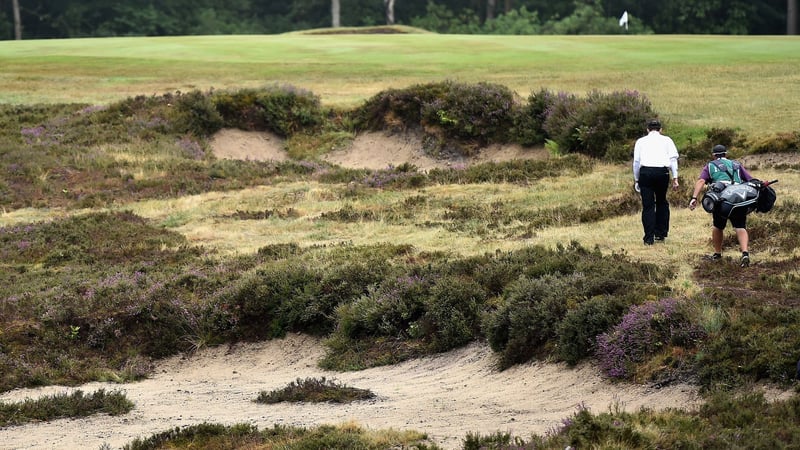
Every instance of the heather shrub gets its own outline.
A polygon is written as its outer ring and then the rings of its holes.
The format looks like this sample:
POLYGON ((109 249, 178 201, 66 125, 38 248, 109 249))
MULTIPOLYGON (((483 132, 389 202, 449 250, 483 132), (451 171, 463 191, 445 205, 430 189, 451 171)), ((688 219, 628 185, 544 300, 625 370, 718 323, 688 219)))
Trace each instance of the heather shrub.
POLYGON ((607 331, 618 322, 630 304, 622 298, 610 296, 591 297, 566 313, 563 320, 559 323, 557 332, 558 340, 556 356, 572 366, 595 352, 597 336, 607 331))
POLYGON ((336 328, 335 311, 339 304, 353 301, 368 293, 370 287, 380 283, 394 271, 392 256, 393 249, 371 246, 366 248, 352 249, 350 256, 332 257, 331 261, 319 275, 317 280, 306 285, 302 292, 284 299, 281 308, 283 320, 287 322, 293 331, 299 331, 319 335, 326 335, 336 328))
POLYGON ((31 422, 47 422, 61 418, 71 418, 84 417, 96 414, 105 414, 116 416, 128 413, 134 408, 134 404, 120 391, 107 392, 102 388, 90 394, 85 394, 81 389, 69 394, 56 394, 34 399, 28 398, 22 402, 12 403, 0 402, 0 427, 22 425, 31 422))
POLYGON ((448 138, 466 141, 475 141, 479 145, 485 145, 490 142, 503 142, 507 140, 506 133, 512 123, 512 108, 515 100, 513 92, 503 86, 483 82, 471 85, 447 81, 444 95, 430 102, 422 104, 421 117, 422 126, 440 128, 448 138))
POLYGON ((311 295, 318 291, 319 274, 297 261, 286 261, 280 260, 267 263, 255 270, 245 274, 233 284, 218 292, 210 303, 205 320, 212 324, 214 328, 229 338, 242 339, 270 338, 279 337, 298 326, 297 319, 303 313, 293 314, 290 306, 298 304, 289 303, 290 299, 300 296, 311 295))
POLYGON ((224 120, 225 126, 248 130, 267 130, 275 133, 283 137, 288 137, 303 129, 314 129, 322 125, 325 121, 325 114, 321 107, 320 99, 311 92, 288 85, 274 85, 259 89, 246 89, 230 92, 216 92, 211 99, 216 109, 224 120))
POLYGON ((572 416, 563 420, 558 432, 558 436, 552 439, 560 444, 558 448, 565 446, 576 448, 591 448, 598 443, 614 443, 613 447, 633 449, 640 448, 652 448, 651 435, 640 428, 631 414, 621 411, 613 411, 596 414, 591 413, 588 408, 580 405, 577 412, 572 416))
POLYGON ((557 94, 547 97, 546 100, 550 102, 545 114, 545 119, 542 127, 546 134, 546 139, 551 140, 558 148, 560 153, 568 153, 578 148, 578 142, 576 132, 577 128, 581 125, 577 119, 581 111, 585 106, 585 100, 574 94, 563 92, 558 92, 557 94))
POLYGON ((520 450, 537 449, 544 441, 539 437, 533 437, 528 444, 523 438, 513 436, 509 433, 499 431, 488 435, 482 435, 479 433, 468 432, 463 441, 463 445, 462 450, 485 450, 489 449, 506 450, 520 450))
POLYGON ((546 275, 539 278, 521 277, 507 288, 502 304, 485 318, 483 328, 492 349, 499 353, 500 366, 506 368, 514 364, 525 362, 538 355, 546 355, 551 351, 555 343, 557 327, 565 315, 570 304, 579 301, 581 295, 572 276, 562 276, 546 275))
POLYGON ((420 127, 422 120, 422 108, 424 104, 429 103, 445 95, 449 85, 448 83, 430 83, 413 85, 403 89, 390 89, 383 91, 368 99, 360 106, 351 112, 351 121, 355 131, 374 130, 384 130, 392 132, 397 132, 420 127))
POLYGON ((588 95, 585 109, 581 111, 580 120, 582 125, 578 127, 578 138, 581 145, 578 151, 599 158, 605 157, 609 148, 614 144, 619 143, 628 144, 643 134, 643 129, 647 119, 655 115, 650 102, 645 96, 636 91, 631 91, 604 93, 597 91, 591 91, 588 95))
POLYGON ((768 380, 781 383, 789 383, 795 378, 797 359, 797 350, 800 346, 800 314, 795 307, 764 305, 757 305, 744 310, 737 309, 735 314, 723 328, 700 346, 696 359, 697 374, 702 384, 708 386, 718 385, 727 386, 747 381, 768 380))
POLYGON ((218 449, 261 448, 330 449, 349 449, 380 450, 388 448, 415 448, 421 450, 438 450, 437 446, 429 443, 423 434, 415 432, 395 432, 381 433, 346 424, 340 426, 324 425, 312 428, 278 425, 262 430, 253 425, 241 423, 228 426, 209 423, 184 426, 154 434, 147 439, 137 438, 124 446, 122 450, 156 450, 165 448, 178 449, 191 448, 218 449))
POLYGON ((60 142, 89 147, 104 143, 125 143, 139 140, 150 142, 162 139, 167 135, 182 133, 175 125, 187 126, 188 122, 178 117, 174 108, 182 94, 178 92, 174 94, 153 95, 149 96, 140 95, 102 106, 87 106, 69 115, 51 117, 49 122, 61 121, 64 125, 60 142), (178 118, 178 122, 173 121, 178 118))
POLYGON ((52 104, 20 105, 2 104, 0 107, 0 140, 13 144, 30 143, 25 136, 36 133, 36 128, 47 122, 54 117, 59 117, 68 116, 87 107, 86 105, 76 104, 52 104))
POLYGON ((547 113, 543 127, 546 131, 549 138, 557 144, 561 152, 577 152, 599 158, 605 157, 609 148, 615 145, 632 145, 633 141, 642 135, 647 119, 656 115, 649 100, 635 91, 604 93, 594 90, 582 99, 573 95, 561 94, 549 98, 552 104, 547 113))
POLYGON ((732 152, 745 145, 743 138, 738 133, 735 129, 727 128, 712 128, 705 131, 705 138, 689 142, 679 148, 679 152, 682 158, 692 161, 709 161, 712 157, 711 151, 714 145, 720 144, 726 146, 729 151, 729 157, 733 158, 732 152))
POLYGON ((537 278, 546 275, 560 276, 571 273, 574 269, 574 261, 584 256, 587 252, 577 242, 572 242, 569 246, 557 245, 555 251, 539 246, 530 246, 513 251, 469 257, 454 261, 448 261, 447 265, 441 269, 443 273, 455 276, 467 276, 472 278, 486 290, 488 297, 500 296, 505 292, 508 286, 516 282, 520 277, 537 278))
POLYGON ((374 398, 375 394, 370 390, 351 387, 338 382, 321 377, 322 378, 308 378, 295 380, 282 389, 270 391, 261 391, 254 401, 260 403, 273 404, 283 402, 305 402, 318 403, 322 402, 339 403, 347 403, 360 400, 366 400, 374 398))
POLYGON ((385 169, 376 170, 371 172, 360 181, 364 185, 373 188, 382 188, 389 187, 403 189, 417 188, 429 184, 426 176, 418 171, 417 167, 412 164, 406 162, 396 166, 390 165, 385 169))
POLYGON ((504 86, 486 83, 479 83, 472 85, 448 81, 412 86, 403 90, 390 90, 379 93, 353 112, 352 123, 356 130, 362 129, 400 131, 412 128, 424 129, 425 135, 424 140, 426 149, 432 153, 453 152, 457 154, 471 154, 479 147, 492 142, 504 142, 508 140, 508 130, 512 128, 515 103, 515 94, 504 86))
POLYGON ((176 248, 186 244, 186 239, 180 234, 148 225, 144 219, 127 211, 110 213, 94 213, 48 222, 43 222, 0 228, 0 256, 7 262, 41 263, 48 267, 58 266, 68 262, 87 264, 99 262, 106 264, 128 263, 136 261, 149 261, 162 258, 170 258, 179 254, 163 248, 176 248), (97 245, 101 241, 108 245, 97 245))
POLYGON ((524 145, 530 146, 543 144, 548 136, 544 128, 544 124, 547 119, 547 115, 556 101, 556 94, 549 90, 542 88, 535 92, 531 92, 527 102, 520 107, 519 111, 514 117, 514 141, 524 145))
POLYGON ((480 313, 486 300, 484 288, 472 280, 459 277, 445 276, 436 280, 425 303, 425 313, 416 323, 412 325, 415 329, 412 335, 428 340, 433 351, 441 352, 449 350, 471 342, 478 334, 480 313))
POLYGON ((774 153, 795 153, 800 152, 800 131, 793 131, 789 132, 783 132, 753 140, 747 144, 752 154, 774 153))
POLYGON ((662 284, 675 275, 669 266, 643 263, 636 263, 629 260, 624 253, 613 253, 609 255, 603 255, 598 248, 573 261, 575 272, 583 275, 580 279, 580 287, 588 297, 603 295, 626 295, 632 293, 652 298, 656 298, 667 293, 667 288, 662 284))
POLYGON ((282 259, 301 254, 303 251, 297 243, 285 243, 281 244, 272 244, 262 247, 257 250, 258 254, 269 259, 282 259))
POLYGON ((499 162, 489 162, 462 167, 458 166, 441 169, 435 168, 428 171, 428 179, 432 182, 443 184, 500 183, 532 184, 544 178, 566 175, 578 176, 591 173, 594 163, 589 159, 574 154, 563 158, 540 160, 523 159, 499 162))
POLYGON ((692 323, 680 301, 670 298, 654 301, 633 307, 612 330, 597 337, 596 355, 602 372, 612 378, 627 378, 632 376, 634 365, 643 362, 650 356, 670 346, 678 346, 688 348, 695 347, 704 334, 700 328, 692 323))
POLYGON ((397 336, 407 338, 412 336, 418 337, 415 322, 421 318, 425 312, 425 304, 433 282, 428 278, 417 275, 404 275, 384 280, 378 285, 370 289, 368 293, 352 302, 340 304, 336 309, 337 323, 336 333, 348 339, 357 339, 375 336, 397 336))
POLYGON ((180 133, 187 133, 197 136, 209 136, 220 130, 224 125, 223 118, 215 107, 210 94, 205 94, 197 90, 178 95, 175 99, 173 121, 175 130, 180 133))
POLYGON ((698 443, 704 448, 718 449, 741 448, 794 448, 800 445, 800 431, 796 425, 800 419, 800 398, 796 395, 788 399, 771 401, 765 398, 763 392, 757 391, 740 393, 714 389, 696 414, 713 433, 707 433, 698 443))
MULTIPOLYGON (((562 158, 542 160, 523 159, 499 162, 488 162, 466 166, 455 165, 447 168, 433 168, 424 173, 412 164, 406 163, 377 170, 357 169, 339 169, 321 173, 318 180, 329 183, 351 183, 370 188, 382 188, 411 189, 436 184, 514 183, 526 185, 535 183, 542 179, 567 175, 579 176, 591 173, 594 166, 593 160, 579 155, 569 155, 562 158)), ((353 189, 354 196, 361 191, 353 189)))

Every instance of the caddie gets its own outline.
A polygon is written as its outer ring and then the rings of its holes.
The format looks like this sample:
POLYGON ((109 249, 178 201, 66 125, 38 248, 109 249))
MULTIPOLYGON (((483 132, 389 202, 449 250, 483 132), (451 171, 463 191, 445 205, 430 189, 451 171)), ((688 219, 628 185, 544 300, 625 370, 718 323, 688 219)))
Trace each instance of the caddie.
MULTIPOLYGON (((717 144, 712 149, 713 159, 705 165, 695 185, 689 204, 689 209, 694 210, 698 203, 697 197, 706 184, 722 183, 737 184, 749 181, 753 178, 740 162, 727 159, 727 147, 717 144)), ((734 228, 741 251, 740 266, 747 267, 750 263, 750 257, 748 249, 749 238, 746 226, 747 209, 743 208, 733 210, 727 218, 716 207, 712 212, 713 221, 712 234, 712 241, 714 252, 710 257, 711 260, 719 260, 722 256, 723 232, 729 220, 733 228, 734 228)))

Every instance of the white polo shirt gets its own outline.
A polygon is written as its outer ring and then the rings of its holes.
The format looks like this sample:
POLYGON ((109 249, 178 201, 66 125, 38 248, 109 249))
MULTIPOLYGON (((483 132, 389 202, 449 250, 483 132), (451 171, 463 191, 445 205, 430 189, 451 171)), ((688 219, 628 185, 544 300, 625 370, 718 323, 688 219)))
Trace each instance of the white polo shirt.
POLYGON ((634 148, 633 171, 635 180, 639 180, 639 169, 642 167, 659 167, 670 168, 674 179, 678 177, 678 168, 677 164, 678 156, 678 151, 673 141, 670 137, 662 135, 659 131, 653 130, 648 133, 648 135, 638 139, 635 144, 634 148))

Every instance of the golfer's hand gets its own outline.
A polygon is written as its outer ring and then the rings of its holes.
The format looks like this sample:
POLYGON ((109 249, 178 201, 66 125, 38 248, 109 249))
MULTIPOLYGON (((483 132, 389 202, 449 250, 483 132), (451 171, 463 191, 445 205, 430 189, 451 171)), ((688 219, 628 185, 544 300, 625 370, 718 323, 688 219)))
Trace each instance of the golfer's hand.
POLYGON ((634 189, 637 193, 641 192, 641 190, 638 182, 635 182, 634 185, 634 189))
POLYGON ((679 182, 677 178, 674 178, 672 182, 672 186, 674 190, 677 190, 679 187, 679 182))

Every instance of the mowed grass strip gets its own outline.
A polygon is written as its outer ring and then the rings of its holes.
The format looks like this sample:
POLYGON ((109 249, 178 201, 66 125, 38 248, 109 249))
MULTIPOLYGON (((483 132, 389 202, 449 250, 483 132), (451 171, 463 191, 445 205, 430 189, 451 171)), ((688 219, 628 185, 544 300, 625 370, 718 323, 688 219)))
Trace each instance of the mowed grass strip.
POLYGON ((402 35, 319 35, 287 34, 283 35, 152 37, 0 42, 0 59, 2 65, 0 102, 19 104, 64 102, 107 103, 130 96, 159 94, 176 91, 257 87, 273 83, 286 83, 310 90, 331 106, 352 107, 383 90, 450 78, 469 83, 485 81, 501 84, 524 96, 543 88, 583 95, 590 90, 636 90, 648 95, 657 110, 670 119, 695 126, 740 128, 752 134, 794 130, 800 121, 800 111, 793 105, 800 96, 800 38, 789 36, 504 36, 412 34, 402 35))

